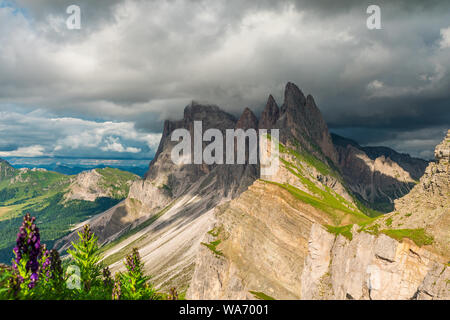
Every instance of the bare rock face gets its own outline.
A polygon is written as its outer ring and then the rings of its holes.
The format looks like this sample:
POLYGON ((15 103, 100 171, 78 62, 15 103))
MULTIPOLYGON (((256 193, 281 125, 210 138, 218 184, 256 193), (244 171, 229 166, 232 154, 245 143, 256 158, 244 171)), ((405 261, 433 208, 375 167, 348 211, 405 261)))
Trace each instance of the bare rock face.
MULTIPOLYGON (((328 226, 336 223, 334 214, 326 213, 323 208, 308 204, 284 189, 285 184, 294 185, 295 181, 286 174, 285 180, 278 184, 258 180, 246 191, 237 198, 215 209, 211 231, 203 239, 204 245, 197 256, 196 265, 187 297, 193 299, 253 299, 256 292, 278 299, 359 299, 390 300, 403 299, 450 299, 449 282, 450 278, 448 246, 450 225, 449 216, 448 162, 440 157, 438 162, 431 164, 417 186, 405 198, 405 205, 415 209, 407 214, 391 213, 372 222, 382 229, 389 228, 407 231, 423 227, 428 234, 432 234, 434 238, 432 245, 428 242, 420 247, 413 241, 404 238, 400 241, 378 232, 372 233, 354 223, 346 235, 330 233, 328 226), (432 211, 426 208, 433 203, 432 211)), ((352 224, 352 219, 343 219, 341 225, 352 224)), ((306 187, 302 192, 309 192, 306 187)))
POLYGON ((248 108, 246 108, 236 124, 236 129, 241 129, 245 130, 250 129, 257 129, 258 127, 258 120, 257 118, 252 111, 248 108))
POLYGON ((123 199, 127 197, 130 185, 136 180, 138 179, 138 176, 131 174, 124 176, 121 175, 119 170, 107 168, 105 169, 96 169, 80 173, 73 178, 66 194, 65 195, 65 200, 79 200, 90 201, 92 202, 99 198, 106 197, 104 198, 123 199))
POLYGON ((394 207, 394 200, 400 198, 408 193, 416 184, 424 172, 428 162, 404 154, 400 154, 391 149, 384 147, 362 147, 354 141, 336 135, 332 135, 333 141, 338 154, 338 165, 342 173, 344 178, 351 190, 357 194, 370 205, 379 211, 390 212, 394 207))
POLYGON ((337 155, 332 142, 328 128, 312 96, 305 97, 302 91, 294 83, 287 83, 285 91, 285 100, 281 109, 281 113, 275 127, 281 129, 281 141, 285 143, 293 139, 307 148, 309 152, 314 153, 324 161, 330 160, 337 164, 337 155))
POLYGON ((376 300, 411 299, 450 299, 450 293, 446 286, 445 281, 450 275, 449 269, 440 260, 439 256, 434 255, 425 249, 418 247, 411 242, 399 242, 382 234, 378 237, 364 232, 359 233, 355 227, 353 231, 353 237, 351 241, 341 236, 324 244, 325 238, 319 232, 311 233, 309 253, 302 277, 307 280, 320 278, 311 286, 304 286, 303 299, 366 299, 376 300), (324 252, 317 256, 314 244, 318 245, 322 244, 327 249, 331 247, 328 253, 324 252))
POLYGON ((266 106, 261 115, 259 122, 259 129, 269 129, 274 128, 277 121, 278 120, 280 111, 278 106, 275 100, 272 95, 270 95, 267 102, 266 106))
POLYGON ((299 201, 277 186, 258 181, 238 198, 217 208, 215 212, 215 222, 203 240, 204 245, 197 256, 195 271, 187 295, 187 299, 255 299, 254 292, 259 292, 276 299, 364 299, 385 300, 408 299, 450 299, 450 292, 447 287, 450 273, 442 257, 407 240, 399 242, 383 234, 376 236, 363 231, 356 224, 351 230, 352 240, 328 232, 324 225, 332 224, 330 217, 325 213, 299 201))
POLYGON ((235 200, 218 207, 215 212, 216 222, 211 228, 211 232, 204 237, 203 243, 219 243, 213 251, 205 245, 201 248, 192 281, 187 294, 187 299, 254 299, 253 294, 249 291, 260 292, 278 299, 299 299, 301 295, 301 275, 304 262, 308 252, 308 240, 312 221, 311 217, 315 217, 323 223, 331 223, 330 219, 324 214, 310 206, 300 203, 288 192, 274 185, 257 181, 245 192, 235 200))
MULTIPOLYGON (((312 97, 305 97, 297 86, 288 82, 283 106, 279 109, 274 100, 270 98, 260 120, 247 108, 238 120, 214 106, 193 103, 186 107, 182 120, 165 122, 163 135, 157 152, 144 179, 133 183, 128 198, 113 208, 89 221, 103 244, 121 238, 104 251, 104 262, 115 272, 124 270, 122 259, 134 247, 138 247, 147 273, 152 276, 153 283, 161 290, 176 286, 180 293, 187 289, 187 299, 254 299, 259 293, 279 299, 448 299, 448 269, 445 257, 428 245, 419 247, 408 240, 399 242, 383 234, 373 235, 357 225, 372 222, 359 208, 338 167, 343 158, 336 151, 325 123, 312 97), (185 128, 193 135, 194 121, 202 121, 204 130, 217 127, 223 134, 227 128, 280 128, 281 163, 279 172, 270 179, 259 180, 259 165, 173 164, 170 153, 177 142, 170 141, 174 129, 185 128), (345 234, 333 230, 353 225, 345 234)), ((404 180, 412 179, 413 174, 390 156, 376 155, 380 150, 365 151, 351 144, 351 152, 346 159, 364 179, 357 181, 355 190, 362 192, 367 184, 383 186, 383 174, 394 176, 398 175, 404 180), (355 157, 363 162, 354 162, 355 157)), ((439 244, 448 230, 448 206, 442 199, 447 194, 444 178, 449 176, 441 161, 430 169, 429 179, 423 182, 423 190, 441 193, 439 198, 447 212, 440 210, 436 220, 446 227, 432 230, 442 233, 439 244)))
POLYGON ((433 244, 431 249, 444 256, 450 261, 450 176, 449 161, 447 156, 450 150, 450 144, 448 134, 443 142, 435 148, 436 161, 430 163, 426 169, 425 173, 409 194, 395 201, 395 210, 383 218, 384 224, 389 220, 389 225, 393 228, 423 229, 434 238, 433 244))
POLYGON ((444 165, 449 163, 450 159, 450 130, 448 130, 447 134, 442 143, 437 146, 435 150, 435 157, 438 162, 444 165))
POLYGON ((225 130, 239 128, 258 128, 257 118, 249 109, 245 110, 239 120, 215 106, 203 105, 193 102, 185 108, 183 119, 176 121, 166 121, 159 148, 144 179, 134 182, 126 200, 115 207, 88 221, 102 244, 111 242, 121 236, 125 239, 105 252, 105 259, 114 272, 123 269, 122 259, 129 250, 132 245, 138 246, 147 272, 153 276, 153 281, 156 285, 164 288, 174 286, 181 290, 187 286, 192 276, 195 258, 202 238, 209 229, 211 215, 213 208, 222 203, 231 200, 247 189, 258 178, 259 170, 258 165, 176 164, 171 160, 171 151, 178 141, 171 141, 172 131, 182 128, 188 130, 194 140, 194 121, 202 121, 203 132, 211 128, 219 129, 225 138, 225 130), (128 231, 157 217, 157 221, 133 235, 127 236, 128 231))
POLYGON ((102 177, 96 170, 91 170, 83 172, 76 176, 75 181, 73 181, 70 187, 70 191, 66 195, 66 200, 77 200, 94 201, 100 197, 108 197, 108 191, 101 186, 100 182, 102 177))

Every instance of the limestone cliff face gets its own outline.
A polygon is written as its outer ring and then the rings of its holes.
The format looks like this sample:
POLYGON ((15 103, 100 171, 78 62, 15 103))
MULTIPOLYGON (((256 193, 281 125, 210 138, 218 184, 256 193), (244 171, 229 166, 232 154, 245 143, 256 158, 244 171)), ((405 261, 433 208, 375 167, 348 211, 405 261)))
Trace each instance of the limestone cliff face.
POLYGON ((419 247, 409 240, 400 242, 383 234, 375 235, 366 232, 356 225, 349 231, 353 240, 330 233, 324 225, 333 224, 332 218, 323 212, 298 200, 277 186, 258 181, 238 198, 216 209, 215 222, 203 240, 205 244, 215 244, 213 248, 203 245, 197 258, 195 271, 187 295, 187 299, 255 299, 254 292, 260 292, 277 299, 450 299, 449 283, 450 270, 442 257, 423 247, 419 247))
POLYGON ((336 135, 332 135, 334 144, 338 153, 338 165, 342 173, 345 180, 352 191, 359 195, 361 199, 376 209, 385 212, 390 212, 394 207, 394 200, 400 198, 406 194, 412 189, 423 174, 428 163, 422 159, 413 158, 408 155, 398 153, 391 149, 384 147, 362 147, 354 141, 336 135))
POLYGON ((424 229, 428 234, 434 238, 433 245, 431 249, 444 256, 450 262, 450 171, 449 167, 450 141, 450 130, 441 144, 438 145, 435 150, 436 161, 429 164, 424 174, 417 185, 413 188, 409 194, 395 201, 395 210, 381 219, 380 224, 388 224, 391 228, 412 229, 424 229))
POLYGON ((423 248, 417 247, 414 243, 407 241, 399 242, 383 234, 378 236, 363 232, 358 232, 357 227, 352 229, 353 237, 351 241, 342 236, 335 237, 331 235, 321 226, 317 224, 312 227, 309 242, 309 252, 305 262, 302 277, 303 282, 301 294, 302 299, 370 299, 374 300, 411 299, 450 299, 450 293, 448 282, 450 275, 450 270, 442 261, 440 257, 423 248))
POLYGON ((277 121, 278 120, 280 111, 278 106, 275 100, 272 95, 270 95, 267 102, 266 106, 261 115, 259 122, 259 128, 262 129, 269 129, 274 128, 277 121))
POLYGON ((449 179, 447 150, 449 139, 436 148, 437 162, 430 164, 426 173, 410 194, 398 201, 398 207, 401 213, 401 204, 416 209, 403 216, 395 212, 372 221, 358 222, 360 215, 341 209, 341 220, 336 220, 339 210, 330 211, 308 198, 301 197, 304 193, 294 192, 284 184, 276 184, 259 180, 236 199, 215 209, 210 232, 206 234, 196 262, 196 266, 187 297, 193 299, 253 299, 258 292, 279 299, 450 299, 450 277, 448 247, 450 224, 449 218, 448 187, 449 179), (410 234, 416 231, 424 237, 428 233, 433 235, 433 241, 416 244, 417 239, 410 234), (427 205, 432 205, 431 211, 427 211, 427 205), (403 235, 399 239, 395 234, 403 235))
POLYGON ((282 143, 294 142, 298 142, 308 149, 308 151, 314 154, 322 160, 326 162, 329 160, 337 164, 337 155, 332 142, 328 128, 312 96, 305 97, 302 91, 294 83, 287 83, 285 91, 285 99, 280 111, 280 116, 274 127, 281 129, 280 136, 282 143))

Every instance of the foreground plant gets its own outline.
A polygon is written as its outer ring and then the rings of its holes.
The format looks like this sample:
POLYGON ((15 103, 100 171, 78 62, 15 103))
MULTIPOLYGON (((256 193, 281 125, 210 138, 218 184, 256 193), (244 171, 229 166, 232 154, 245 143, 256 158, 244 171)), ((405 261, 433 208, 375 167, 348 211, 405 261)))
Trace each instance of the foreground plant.
POLYGON ((15 271, 14 275, 15 279, 15 284, 20 287, 20 291, 24 297, 32 296, 33 291, 30 290, 35 287, 39 277, 38 273, 39 269, 39 257, 41 253, 41 249, 39 229, 35 223, 35 217, 32 217, 27 213, 17 235, 16 246, 13 250, 16 258, 12 260, 12 265, 15 271))
POLYGON ((73 249, 66 250, 71 256, 75 264, 80 269, 80 279, 83 287, 82 290, 88 293, 94 285, 101 285, 100 277, 102 268, 99 263, 100 259, 98 243, 97 237, 92 233, 89 225, 84 225, 82 232, 78 232, 79 240, 77 243, 72 242, 73 249))
MULTIPOLYGON (((27 214, 24 219, 17 236, 16 246, 14 250, 15 257, 12 262, 12 267, 0 268, 0 300, 7 299, 43 299, 60 300, 67 299, 136 300, 158 300, 163 299, 163 294, 157 293, 149 281, 150 277, 144 275, 144 265, 136 248, 127 256, 124 262, 127 271, 116 273, 114 279, 108 267, 102 268, 97 238, 91 230, 89 225, 85 225, 82 231, 78 233, 78 242, 72 243, 73 249, 67 250, 71 258, 65 270, 57 250, 47 250, 46 245, 41 245, 39 230, 36 226, 35 218, 27 214)), ((171 299, 177 299, 178 295, 174 288, 170 295, 171 299)))
POLYGON ((9 270, 5 269, 2 269, 0 266, 0 300, 3 300, 8 298, 8 284, 9 280, 12 276, 12 275, 9 270))
POLYGON ((149 283, 150 277, 144 275, 143 267, 144 267, 137 248, 133 248, 132 253, 126 256, 124 263, 127 271, 117 276, 114 290, 113 299, 120 300, 118 299, 129 300, 158 300, 162 298, 149 283))

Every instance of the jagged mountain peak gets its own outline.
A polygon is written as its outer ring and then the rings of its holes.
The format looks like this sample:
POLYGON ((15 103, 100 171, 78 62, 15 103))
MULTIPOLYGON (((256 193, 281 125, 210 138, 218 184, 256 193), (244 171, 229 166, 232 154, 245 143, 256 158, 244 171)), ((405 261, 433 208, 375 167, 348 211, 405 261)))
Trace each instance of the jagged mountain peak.
POLYGON ((265 107, 261 115, 259 122, 259 128, 262 129, 270 129, 274 127, 278 119, 280 114, 280 110, 273 96, 269 94, 269 97, 265 107))
POLYGON ((447 164, 450 162, 450 130, 448 130, 447 134, 443 141, 435 148, 435 156, 436 160, 440 163, 447 164))
POLYGON ((362 147, 355 141, 351 139, 338 135, 334 133, 330 133, 332 140, 334 144, 340 146, 345 147, 348 145, 350 145, 358 149, 362 147))
POLYGON ((218 107, 218 106, 210 104, 203 104, 196 101, 192 101, 190 104, 185 107, 184 112, 184 117, 183 119, 188 121, 191 120, 202 120, 202 119, 210 114, 219 113, 226 113, 218 107))
POLYGON ((236 124, 236 128, 237 128, 245 130, 252 128, 250 129, 257 129, 258 127, 258 120, 254 113, 248 108, 245 108, 245 109, 236 124))
POLYGON ((284 104, 282 108, 282 110, 283 114, 287 110, 291 108, 296 109, 300 106, 304 106, 306 103, 306 99, 303 93, 299 88, 298 86, 293 83, 289 82, 286 85, 285 90, 284 99, 284 104))
POLYGON ((321 157, 324 162, 330 160, 337 164, 337 155, 332 142, 328 127, 320 111, 311 95, 306 98, 302 91, 294 84, 290 82, 286 85, 284 105, 281 108, 281 115, 275 126, 281 130, 281 140, 285 143, 293 138, 298 142, 304 146, 311 152, 315 152, 317 156, 321 157))

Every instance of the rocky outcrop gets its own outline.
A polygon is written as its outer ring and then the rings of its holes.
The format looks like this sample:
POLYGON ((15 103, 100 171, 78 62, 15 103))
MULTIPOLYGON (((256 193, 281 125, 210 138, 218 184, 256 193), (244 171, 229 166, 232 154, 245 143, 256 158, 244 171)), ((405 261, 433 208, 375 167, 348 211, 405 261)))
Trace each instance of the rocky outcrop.
POLYGON ((442 143, 437 146, 435 150, 435 157, 437 162, 443 165, 448 164, 450 160, 450 130, 448 130, 446 136, 442 142, 442 143))
MULTIPOLYGON (((358 224, 353 224, 359 216, 350 214, 339 221, 335 221, 337 211, 329 211, 300 192, 294 192, 284 184, 274 184, 258 180, 249 189, 236 199, 216 209, 210 231, 203 239, 204 244, 197 257, 195 271, 186 297, 193 299, 255 299, 254 293, 260 293, 278 299, 372 299, 376 300, 411 299, 450 299, 450 277, 448 247, 450 224, 449 218, 448 187, 449 180, 448 161, 446 157, 438 157, 437 162, 431 164, 417 186, 405 197, 397 201, 416 209, 402 216, 397 212, 358 224), (421 238, 408 238, 411 232, 422 231, 419 227, 425 228, 425 233, 419 232, 421 238), (427 234, 433 235, 433 242, 429 241, 427 234), (396 232, 403 236, 393 238, 396 232), (426 208, 433 203, 432 211, 426 208)), ((438 147, 438 154, 445 154, 448 144, 444 143, 438 147)))
POLYGON ((288 192, 272 184, 257 181, 237 199, 217 208, 215 214, 216 222, 210 226, 211 232, 202 240, 205 245, 201 247, 192 281, 187 294, 187 299, 250 299, 254 298, 250 291, 260 292, 278 299, 299 299, 301 295, 301 276, 304 262, 308 252, 308 243, 309 233, 315 217, 323 223, 331 223, 331 219, 327 215, 308 205, 298 201, 288 192), (207 243, 219 243, 214 250, 206 245, 207 243))
POLYGON ((216 209, 215 216, 216 220, 203 240, 204 244, 197 258, 195 271, 187 295, 187 299, 255 299, 253 293, 259 292, 276 299, 366 299, 380 300, 411 299, 450 299, 449 284, 450 270, 442 257, 425 248, 419 247, 409 240, 400 242, 383 234, 375 235, 366 232, 356 225, 349 231, 351 239, 331 233, 323 226, 333 223, 328 215, 297 200, 276 186, 258 181, 237 199, 216 209))
POLYGON ((312 229, 309 244, 309 252, 302 275, 303 282, 302 291, 302 299, 369 299, 373 300, 414 299, 450 299, 448 284, 450 269, 442 263, 441 258, 422 248, 417 247, 414 243, 406 241, 401 243, 383 234, 377 236, 364 232, 358 232, 356 227, 352 230, 353 239, 349 240, 342 236, 332 237, 319 225, 315 225, 312 229))
POLYGON ((254 114, 249 108, 245 108, 245 109, 241 116, 237 122, 235 128, 238 129, 248 130, 249 129, 255 129, 255 131, 258 127, 258 120, 256 116, 254 114))
POLYGON ((428 163, 423 160, 411 157, 405 154, 400 154, 391 149, 384 147, 362 147, 354 141, 336 135, 332 135, 334 144, 338 153, 338 165, 346 182, 353 192, 357 194, 364 201, 375 209, 386 212, 392 211, 394 207, 394 200, 399 198, 407 194, 412 189, 423 174, 428 163))
POLYGON ((11 178, 14 174, 16 170, 10 165, 7 161, 0 159, 0 181, 11 178))
POLYGON ((429 164, 425 171, 425 173, 409 194, 395 201, 395 210, 381 219, 379 223, 395 229, 423 229, 428 234, 433 237, 433 244, 430 249, 443 256, 450 261, 450 178, 449 160, 450 144, 449 133, 442 143, 437 146, 435 151, 436 161, 429 164))
POLYGON ((278 120, 280 111, 278 106, 275 100, 272 95, 270 95, 267 102, 266 106, 261 115, 259 122, 259 129, 269 129, 274 128, 277 121, 278 120))
POLYGON ((276 128, 280 128, 281 132, 281 139, 285 144, 293 139, 309 149, 310 152, 314 153, 325 161, 328 159, 336 163, 337 159, 337 155, 333 145, 327 125, 324 120, 311 95, 305 97, 302 91, 293 83, 287 83, 285 91, 285 101, 281 108, 281 114, 276 124, 276 128))
POLYGON ((116 169, 107 168, 105 169, 96 169, 83 172, 75 176, 72 180, 65 196, 65 201, 76 200, 83 200, 92 202, 99 198, 106 198, 123 199, 127 197, 130 186, 134 181, 138 180, 137 176, 120 171, 116 169))

